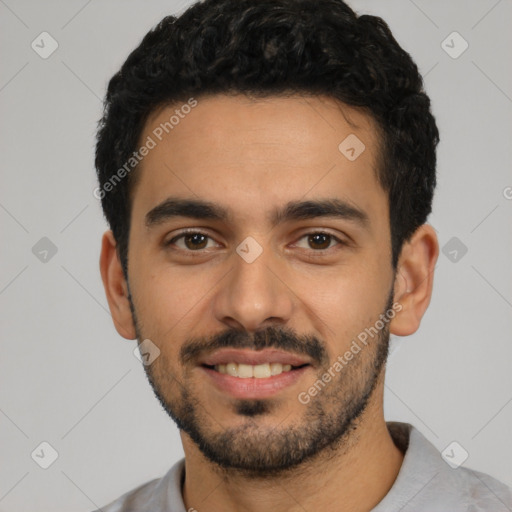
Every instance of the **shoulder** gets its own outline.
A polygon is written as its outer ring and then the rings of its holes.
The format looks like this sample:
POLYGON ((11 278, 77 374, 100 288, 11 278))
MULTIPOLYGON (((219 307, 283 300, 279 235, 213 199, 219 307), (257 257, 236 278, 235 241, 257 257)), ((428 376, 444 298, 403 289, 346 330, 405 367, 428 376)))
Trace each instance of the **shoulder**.
POLYGON ((404 452, 404 459, 400 471, 394 484, 388 494, 374 510, 374 512, 382 512, 396 509, 419 512, 433 512, 450 510, 452 512, 512 512, 512 490, 500 481, 484 473, 455 464, 449 464, 433 444, 415 428, 409 424, 393 422, 387 425, 396 445, 404 452))
POLYGON ((512 489, 500 481, 487 474, 467 468, 459 468, 456 473, 456 477, 455 481, 459 489, 462 496, 468 501, 468 512, 482 512, 491 510, 498 512, 508 512, 512 511, 512 489))
POLYGON ((147 482, 129 491, 118 498, 114 501, 93 512, 165 512, 169 511, 176 512, 182 512, 184 508, 181 495, 181 479, 184 466, 184 459, 181 459, 162 477, 147 482))
POLYGON ((163 478, 155 479, 127 492, 112 502, 107 505, 102 507, 94 512, 129 512, 139 510, 144 510, 141 506, 149 500, 154 494, 155 489, 163 478))
POLYGON ((448 466, 446 469, 438 470, 431 483, 430 489, 426 489, 425 495, 430 498, 433 502, 445 505, 448 503, 452 506, 457 508, 452 510, 468 512, 512 512, 512 489, 503 483, 487 474, 472 469, 459 467, 455 469, 448 466))

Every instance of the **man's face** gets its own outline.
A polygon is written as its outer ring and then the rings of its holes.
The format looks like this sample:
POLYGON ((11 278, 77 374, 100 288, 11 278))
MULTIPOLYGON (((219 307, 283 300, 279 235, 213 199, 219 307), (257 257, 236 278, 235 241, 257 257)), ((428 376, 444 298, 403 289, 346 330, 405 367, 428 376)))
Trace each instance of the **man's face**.
POLYGON ((172 116, 180 105, 159 109, 148 120, 139 142, 146 143, 148 135, 157 143, 140 164, 132 203, 128 280, 139 340, 150 339, 161 353, 145 370, 159 400, 185 433, 184 441, 192 439, 207 457, 223 466, 261 474, 292 467, 342 438, 355 423, 371 399, 385 360, 389 335, 387 325, 340 368, 333 365, 365 328, 372 327, 391 306, 394 275, 392 269, 387 195, 376 180, 378 148, 375 128, 368 117, 344 106, 343 113, 332 99, 307 97, 273 98, 254 101, 242 96, 204 98, 159 141, 153 131, 172 116), (208 215, 205 207, 181 210, 169 199, 207 202, 225 215, 208 215), (331 368, 331 380, 311 394, 308 390, 331 368), (337 206, 339 215, 322 215, 318 202, 337 206), (366 148, 354 145, 354 134, 366 148), (337 148, 350 134, 349 145, 337 148))

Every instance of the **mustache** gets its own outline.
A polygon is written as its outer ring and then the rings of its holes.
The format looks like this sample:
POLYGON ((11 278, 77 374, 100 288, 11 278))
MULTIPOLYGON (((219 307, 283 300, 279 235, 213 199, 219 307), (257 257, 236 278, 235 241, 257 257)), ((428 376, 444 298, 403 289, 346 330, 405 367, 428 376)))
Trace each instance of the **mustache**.
POLYGON ((269 327, 263 330, 257 331, 252 334, 246 331, 229 330, 213 335, 208 338, 192 338, 183 345, 180 351, 180 361, 184 365, 196 362, 204 355, 223 348, 262 350, 268 348, 272 348, 290 352, 299 355, 305 355, 320 366, 327 364, 329 360, 327 352, 324 346, 318 338, 312 335, 299 335, 289 328, 269 327))

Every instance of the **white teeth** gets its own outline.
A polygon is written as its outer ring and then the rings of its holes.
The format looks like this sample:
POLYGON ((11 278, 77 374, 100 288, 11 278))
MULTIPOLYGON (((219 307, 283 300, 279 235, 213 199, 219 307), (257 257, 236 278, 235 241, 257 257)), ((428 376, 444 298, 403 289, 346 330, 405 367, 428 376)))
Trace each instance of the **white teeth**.
POLYGON ((272 363, 265 363, 257 365, 254 365, 231 363, 214 365, 215 370, 221 373, 240 378, 266 378, 290 371, 292 367, 290 364, 272 363))
POLYGON ((235 363, 228 363, 226 366, 226 373, 229 375, 237 377, 238 375, 238 365, 235 363))
POLYGON ((264 363, 266 364, 255 365, 253 368, 253 376, 256 378, 269 378, 271 375, 270 364, 268 363, 264 363))
POLYGON ((249 378, 253 377, 253 366, 245 364, 238 364, 238 377, 243 378, 249 378))
POLYGON ((283 365, 280 363, 271 363, 270 365, 271 375, 277 375, 283 372, 283 365))

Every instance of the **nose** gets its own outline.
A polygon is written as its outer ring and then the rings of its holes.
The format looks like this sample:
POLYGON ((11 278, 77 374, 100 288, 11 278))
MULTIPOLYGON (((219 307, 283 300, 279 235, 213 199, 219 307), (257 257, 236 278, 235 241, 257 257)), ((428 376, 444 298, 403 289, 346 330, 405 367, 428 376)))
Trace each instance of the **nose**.
POLYGON ((280 267, 279 262, 269 249, 265 249, 254 261, 246 260, 237 253, 233 253, 233 270, 227 274, 214 299, 214 312, 216 319, 232 328, 240 330, 255 331, 271 326, 286 325, 290 320, 294 305, 294 294, 283 279, 284 273, 280 267))

